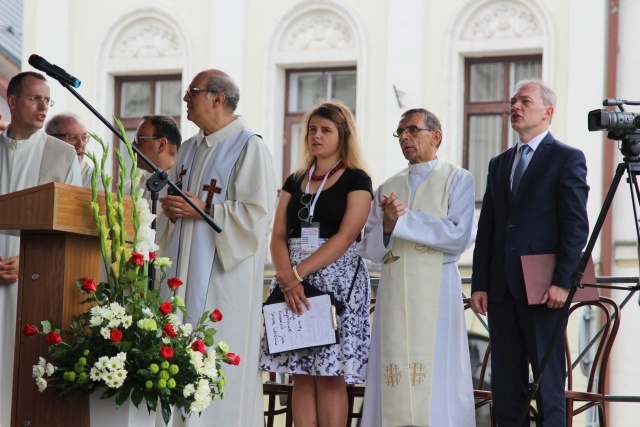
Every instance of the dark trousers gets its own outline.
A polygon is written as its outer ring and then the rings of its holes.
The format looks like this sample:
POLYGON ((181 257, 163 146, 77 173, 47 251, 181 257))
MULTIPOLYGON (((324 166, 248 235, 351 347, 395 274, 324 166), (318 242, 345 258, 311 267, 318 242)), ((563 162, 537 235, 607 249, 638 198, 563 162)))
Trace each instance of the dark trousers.
MULTIPOLYGON (((489 303, 488 312, 491 352, 491 383, 494 405, 494 417, 500 427, 517 427, 519 418, 528 400, 529 362, 535 377, 561 313, 561 309, 552 310, 542 305, 529 306, 525 301, 518 301, 508 294, 504 301, 497 303, 489 303)), ((542 375, 536 398, 536 407, 538 412, 537 427, 561 427, 566 425, 566 404, 564 392, 566 373, 564 334, 564 327, 560 333, 542 375)), ((529 427, 529 420, 522 425, 529 427)))

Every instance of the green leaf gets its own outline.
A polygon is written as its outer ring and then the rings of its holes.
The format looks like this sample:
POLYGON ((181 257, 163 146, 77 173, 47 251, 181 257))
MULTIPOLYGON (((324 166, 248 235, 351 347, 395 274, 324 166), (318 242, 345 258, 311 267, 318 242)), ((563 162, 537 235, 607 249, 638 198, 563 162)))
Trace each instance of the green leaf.
POLYGON ((211 336, 205 336, 203 339, 204 343, 208 346, 212 346, 214 343, 214 338, 211 336))
POLYGON ((207 319, 209 315, 208 311, 205 310, 205 311, 202 315, 199 321, 199 325, 200 324, 204 323, 207 319))
POLYGON ((127 341, 123 341, 119 343, 119 347, 121 351, 128 352, 132 347, 132 342, 127 341))
POLYGON ((119 393, 116 396, 116 406, 119 407, 125 403, 128 399, 130 394, 130 390, 128 388, 127 390, 123 390, 119 393))
POLYGON ((213 337, 216 333, 217 332, 216 329, 212 328, 208 328, 204 331, 204 335, 209 337, 213 337))
POLYGON ((151 411, 155 411, 157 410, 157 406, 158 398, 156 394, 152 392, 149 392, 145 391, 144 394, 146 400, 147 408, 151 411))
POLYGON ((42 326, 42 332, 45 334, 49 334, 47 333, 51 332, 52 328, 51 322, 48 320, 44 320, 40 322, 42 326))
POLYGON ((172 412, 171 410, 171 406, 169 405, 162 404, 161 406, 162 410, 162 414, 165 425, 168 425, 169 421, 170 421, 172 412))
POLYGON ((132 391, 131 396, 131 400, 133 404, 137 407, 138 407, 144 397, 144 395, 142 391, 138 388, 134 388, 132 391))

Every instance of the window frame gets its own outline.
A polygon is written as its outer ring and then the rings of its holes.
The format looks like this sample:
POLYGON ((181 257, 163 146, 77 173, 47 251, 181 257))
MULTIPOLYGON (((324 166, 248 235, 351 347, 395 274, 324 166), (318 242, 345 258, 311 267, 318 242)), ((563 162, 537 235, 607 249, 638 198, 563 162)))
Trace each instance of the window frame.
MULTIPOLYGON (((322 73, 323 79, 323 94, 327 90, 324 77, 325 73, 329 73, 339 71, 349 71, 353 72, 356 78, 356 84, 358 76, 357 71, 357 66, 334 67, 293 68, 285 69, 285 93, 283 147, 283 182, 293 171, 290 167, 292 161, 291 157, 292 153, 291 128, 295 123, 301 123, 303 118, 307 111, 290 111, 290 103, 291 75, 297 73, 322 73)), ((356 115, 356 109, 351 109, 354 116, 356 115)), ((299 141, 295 141, 297 144, 299 141)))
MULTIPOLYGON (((154 110, 156 102, 156 87, 158 82, 163 81, 179 81, 182 86, 182 74, 158 74, 148 75, 127 75, 115 76, 114 85, 114 116, 120 119, 125 130, 128 131, 135 131, 143 116, 123 118, 121 109, 122 93, 122 89, 123 83, 140 82, 148 82, 150 86, 150 94, 148 110, 144 115, 151 114, 156 114, 154 110)), ((115 149, 112 154, 113 162, 113 169, 112 174, 116 178, 119 169, 115 149)), ((114 134, 114 147, 120 147, 120 138, 114 134)), ((175 120, 179 127, 181 126, 181 118, 179 114, 178 116, 170 116, 175 120)), ((183 102, 181 97, 180 102, 183 102)), ((114 127, 116 125, 114 120, 114 127)))

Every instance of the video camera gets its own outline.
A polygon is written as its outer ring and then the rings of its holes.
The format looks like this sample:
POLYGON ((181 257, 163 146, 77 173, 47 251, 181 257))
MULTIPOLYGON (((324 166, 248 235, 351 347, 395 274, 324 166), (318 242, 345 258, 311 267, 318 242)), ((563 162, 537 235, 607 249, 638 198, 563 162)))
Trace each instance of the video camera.
POLYGON ((603 106, 618 106, 619 112, 602 109, 593 110, 588 113, 588 127, 589 131, 608 130, 607 136, 610 140, 621 140, 620 149, 623 156, 637 158, 640 154, 640 113, 626 112, 623 105, 640 105, 640 102, 623 100, 612 98, 608 98, 603 101, 603 106))

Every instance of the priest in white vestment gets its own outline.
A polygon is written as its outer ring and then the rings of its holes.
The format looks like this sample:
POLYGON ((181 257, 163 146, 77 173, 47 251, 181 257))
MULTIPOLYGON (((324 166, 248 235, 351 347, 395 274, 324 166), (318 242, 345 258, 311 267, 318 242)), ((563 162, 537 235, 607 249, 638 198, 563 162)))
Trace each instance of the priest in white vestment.
MULTIPOLYGON (((239 90, 231 78, 219 70, 206 70, 195 76, 183 98, 187 105, 187 118, 197 124, 201 131, 182 145, 169 177, 175 182, 182 181, 182 188, 194 203, 210 214, 223 230, 219 235, 179 196, 167 196, 161 199, 162 212, 175 223, 173 234, 158 228, 161 251, 172 259, 173 265, 168 277, 175 275, 185 282, 177 292, 185 301, 190 318, 184 321, 195 324, 204 310, 221 309, 224 319, 216 325, 216 342, 222 340, 229 344, 231 351, 241 356, 240 366, 222 365, 228 383, 224 386, 225 400, 216 399, 200 416, 192 416, 184 424, 175 412, 170 426, 218 426, 255 427, 264 425, 261 375, 258 369, 261 326, 264 264, 266 253, 266 239, 277 199, 275 176, 271 155, 261 138, 250 131, 246 122, 234 114, 239 98, 239 90)), ((164 425, 159 416, 157 426, 164 425)))
POLYGON ((423 109, 413 109, 404 113, 395 134, 410 166, 387 180, 377 191, 359 248, 360 255, 382 265, 382 274, 377 295, 366 384, 362 424, 368 427, 394 426, 475 427, 475 412, 471 369, 460 279, 457 262, 461 254, 474 242, 474 178, 468 171, 445 162, 435 155, 443 138, 440 123, 435 115, 423 109))
MULTIPOLYGON (((46 135, 42 129, 51 102, 49 85, 42 74, 31 72, 24 72, 13 77, 8 85, 7 94, 7 101, 11 115, 11 124, 0 136, 0 195, 6 194, 51 182, 61 182, 81 186, 82 182, 79 164, 72 146, 55 138, 46 135)), ((18 283, 18 259, 20 248, 19 232, 0 230, 0 321, 2 325, 0 339, 0 426, 10 426, 12 393, 18 283)))

